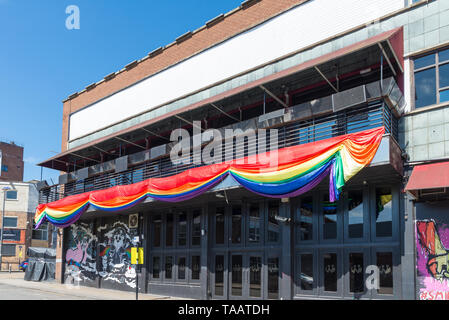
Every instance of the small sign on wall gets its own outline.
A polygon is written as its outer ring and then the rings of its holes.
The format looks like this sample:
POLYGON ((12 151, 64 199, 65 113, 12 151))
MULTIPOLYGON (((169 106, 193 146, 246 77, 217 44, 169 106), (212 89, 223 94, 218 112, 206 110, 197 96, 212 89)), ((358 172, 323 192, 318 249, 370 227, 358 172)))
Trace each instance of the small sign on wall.
POLYGON ((130 214, 129 217, 129 228, 138 228, 138 221, 139 215, 137 214, 130 214))

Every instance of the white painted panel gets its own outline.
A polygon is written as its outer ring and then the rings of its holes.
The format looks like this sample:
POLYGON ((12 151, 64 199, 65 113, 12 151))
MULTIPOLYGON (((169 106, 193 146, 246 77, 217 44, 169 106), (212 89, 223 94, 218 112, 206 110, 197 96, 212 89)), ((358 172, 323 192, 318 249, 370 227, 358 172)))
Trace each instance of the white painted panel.
POLYGON ((72 140, 140 113, 148 111, 157 106, 253 68, 282 56, 378 18, 386 14, 404 7, 404 0, 312 0, 278 16, 254 28, 174 66, 71 115, 69 136, 72 140))

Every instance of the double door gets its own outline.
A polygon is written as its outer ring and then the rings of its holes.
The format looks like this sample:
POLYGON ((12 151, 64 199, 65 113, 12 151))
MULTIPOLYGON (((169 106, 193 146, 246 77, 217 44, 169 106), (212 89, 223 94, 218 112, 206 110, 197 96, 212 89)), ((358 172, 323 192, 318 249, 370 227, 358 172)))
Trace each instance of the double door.
POLYGON ((226 252, 219 252, 215 253, 212 260, 211 289, 213 299, 279 299, 279 256, 275 254, 268 254, 261 252, 250 252, 228 251, 226 252))

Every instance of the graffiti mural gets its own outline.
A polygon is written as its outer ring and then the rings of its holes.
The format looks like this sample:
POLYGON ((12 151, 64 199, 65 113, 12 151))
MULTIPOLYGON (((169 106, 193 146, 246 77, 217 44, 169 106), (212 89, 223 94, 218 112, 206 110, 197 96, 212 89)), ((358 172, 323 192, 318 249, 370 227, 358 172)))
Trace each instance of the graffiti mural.
POLYGON ((92 225, 82 223, 78 223, 70 226, 68 233, 68 239, 66 243, 67 248, 65 258, 65 283, 81 283, 86 284, 93 283, 96 277, 97 272, 96 267, 96 249, 97 239, 93 233, 92 225))
POLYGON ((98 272, 102 280, 102 286, 106 285, 112 288, 130 289, 135 288, 136 284, 135 277, 136 277, 135 268, 131 264, 132 233, 125 222, 116 220, 116 221, 103 225, 98 228, 100 235, 101 242, 99 243, 100 249, 100 255, 98 272))
POLYGON ((419 291, 419 300, 449 300, 449 226, 442 224, 438 224, 432 219, 427 220, 420 220, 416 221, 416 235, 417 257, 417 275, 419 291))

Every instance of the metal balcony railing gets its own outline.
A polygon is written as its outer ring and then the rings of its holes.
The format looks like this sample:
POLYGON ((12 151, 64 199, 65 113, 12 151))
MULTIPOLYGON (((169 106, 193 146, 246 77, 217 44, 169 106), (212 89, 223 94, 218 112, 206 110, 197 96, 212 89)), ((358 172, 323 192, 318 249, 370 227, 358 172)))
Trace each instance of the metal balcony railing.
MULTIPOLYGON (((278 149, 290 146, 303 144, 330 138, 345 134, 357 132, 377 127, 384 126, 387 133, 397 140, 398 132, 398 121, 386 103, 382 99, 351 109, 347 109, 325 116, 317 117, 285 124, 277 127, 278 131, 278 149)), ((191 168, 202 166, 192 163, 192 153, 185 159, 190 159, 190 164, 174 165, 171 161, 169 155, 131 167, 127 171, 118 173, 114 172, 105 173, 82 180, 70 182, 64 185, 55 185, 41 190, 39 196, 39 203, 46 203, 55 201, 70 195, 109 188, 118 185, 126 185, 136 183, 150 178, 171 176, 191 168)), ((235 139, 227 143, 232 143, 233 152, 233 159, 257 153, 258 147, 257 139, 251 143, 237 144, 235 139)), ((222 161, 225 161, 226 151, 227 144, 223 142, 222 151, 222 161)), ((267 131, 266 151, 269 151, 269 135, 267 131)))

